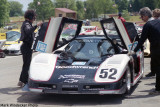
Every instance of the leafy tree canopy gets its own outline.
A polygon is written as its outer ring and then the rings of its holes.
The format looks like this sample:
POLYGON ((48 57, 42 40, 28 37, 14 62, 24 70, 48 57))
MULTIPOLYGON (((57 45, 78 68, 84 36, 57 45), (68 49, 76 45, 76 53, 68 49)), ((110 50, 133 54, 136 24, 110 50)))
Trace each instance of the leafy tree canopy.
POLYGON ((9 15, 10 17, 17 16, 22 16, 23 12, 22 11, 23 5, 16 1, 10 1, 9 3, 10 7, 10 11, 9 15))
POLYGON ((7 0, 0 0, 0 26, 1 28, 4 24, 5 26, 5 23, 9 21, 9 2, 8 4, 7 0))
POLYGON ((54 6, 51 0, 34 0, 33 2, 29 4, 29 8, 27 9, 34 9, 35 10, 37 15, 37 19, 42 20, 42 21, 47 20, 51 17, 54 16, 54 6))

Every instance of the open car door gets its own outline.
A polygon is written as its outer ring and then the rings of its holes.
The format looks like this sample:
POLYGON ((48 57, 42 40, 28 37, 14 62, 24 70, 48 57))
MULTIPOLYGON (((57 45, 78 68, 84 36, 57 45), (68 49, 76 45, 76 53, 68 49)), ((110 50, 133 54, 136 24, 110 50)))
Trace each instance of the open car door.
POLYGON ((137 36, 138 36, 137 31, 135 27, 134 23, 128 22, 123 23, 120 19, 110 18, 107 19, 99 21, 101 22, 101 25, 104 33, 106 37, 107 38, 112 41, 114 39, 118 40, 117 42, 123 47, 128 50, 130 50, 131 47, 133 42, 135 41, 137 36))
POLYGON ((63 46, 68 43, 77 36, 80 32, 82 24, 82 21, 78 21, 76 20, 70 19, 63 17, 57 17, 55 18, 51 18, 48 23, 44 23, 37 33, 34 40, 33 47, 34 50, 42 52, 51 53, 55 50, 63 46))

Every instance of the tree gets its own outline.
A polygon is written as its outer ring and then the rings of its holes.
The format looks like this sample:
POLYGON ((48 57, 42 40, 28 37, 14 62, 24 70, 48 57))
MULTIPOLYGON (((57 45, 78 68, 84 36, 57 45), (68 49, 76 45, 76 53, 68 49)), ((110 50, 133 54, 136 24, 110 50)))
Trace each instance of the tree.
POLYGON ((10 14, 9 12, 10 17, 17 16, 22 16, 23 12, 22 11, 23 5, 16 1, 11 1, 9 2, 10 6, 10 14))
POLYGON ((155 9, 156 5, 157 6, 156 2, 157 4, 157 0, 145 0, 145 4, 144 2, 145 6, 145 7, 149 7, 151 10, 155 9))
POLYGON ((128 9, 128 0, 120 0, 118 4, 118 8, 119 12, 123 12, 121 11, 126 10, 128 9))
POLYGON ((139 10, 143 7, 144 3, 144 0, 134 0, 133 5, 133 9, 135 12, 139 12, 139 10))
POLYGON ((9 2, 8 4, 7 0, 0 0, 0 27, 4 26, 7 21, 9 21, 9 2))
POLYGON ((76 5, 76 1, 74 0, 54 0, 54 5, 55 3, 56 8, 66 8, 76 11, 77 9, 76 5))
POLYGON ((84 19, 84 13, 85 9, 84 11, 84 5, 82 1, 77 1, 76 3, 77 11, 77 15, 78 19, 84 19))
POLYGON ((48 20, 50 17, 54 16, 54 6, 51 0, 34 0, 33 2, 29 4, 29 8, 27 9, 34 9, 36 11, 37 17, 36 18, 43 21, 44 23, 44 20, 48 20))
POLYGON ((125 20, 129 20, 130 18, 129 14, 127 10, 123 10, 122 13, 123 11, 123 17, 125 20))
POLYGON ((99 14, 114 13, 118 12, 117 11, 117 5, 111 0, 87 0, 86 3, 86 8, 87 12, 86 10, 86 16, 87 18, 91 18, 94 17, 94 18, 98 17, 99 14))

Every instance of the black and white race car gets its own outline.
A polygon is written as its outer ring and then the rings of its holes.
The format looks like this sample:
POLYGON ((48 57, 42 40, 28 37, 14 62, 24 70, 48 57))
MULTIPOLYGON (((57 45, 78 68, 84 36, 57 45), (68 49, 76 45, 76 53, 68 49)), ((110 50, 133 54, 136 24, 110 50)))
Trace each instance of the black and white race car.
POLYGON ((30 66, 29 75, 29 83, 28 81, 29 90, 35 92, 51 93, 62 94, 123 94, 129 92, 134 85, 138 82, 143 75, 144 69, 144 60, 143 51, 139 50, 136 54, 127 54, 130 50, 134 48, 136 44, 135 39, 137 35, 135 28, 133 23, 124 23, 120 21, 122 20, 111 18, 100 21, 104 34, 105 35, 77 35, 80 33, 82 22, 69 19, 62 17, 58 17, 50 20, 47 27, 46 34, 43 39, 38 41, 37 45, 36 50, 42 52, 37 55, 33 58, 30 66), (76 25, 76 31, 74 35, 72 33, 70 41, 64 39, 63 43, 59 43, 59 38, 61 38, 61 33, 66 26, 72 23, 76 25), (115 35, 107 34, 108 30, 116 32, 115 35))

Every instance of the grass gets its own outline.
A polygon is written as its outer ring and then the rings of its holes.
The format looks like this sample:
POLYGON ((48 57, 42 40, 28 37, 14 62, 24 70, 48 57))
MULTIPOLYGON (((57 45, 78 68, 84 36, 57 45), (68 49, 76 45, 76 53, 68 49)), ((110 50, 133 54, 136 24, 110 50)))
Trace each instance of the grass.
POLYGON ((141 16, 132 16, 129 18, 131 19, 126 21, 133 22, 137 22, 142 21, 139 17, 141 16))
MULTIPOLYGON (((140 18, 140 16, 130 16, 130 19, 125 21, 130 22, 134 22, 138 24, 140 23, 144 24, 144 23, 140 18)), ((96 27, 101 28, 101 26, 99 22, 91 22, 92 27, 93 26, 98 26, 96 27)))
MULTIPOLYGON (((24 21, 24 17, 22 16, 18 16, 20 17, 10 17, 10 23, 6 24, 6 26, 9 25, 16 25, 19 30, 21 26, 23 21, 24 21)), ((126 20, 129 22, 142 22, 142 21, 139 17, 141 16, 130 16, 130 20, 126 20)), ((101 28, 101 26, 99 22, 91 22, 91 26, 98 26, 96 27, 101 28)), ((0 28, 0 33, 3 33, 7 31, 8 30, 4 30, 3 28, 0 28)))

